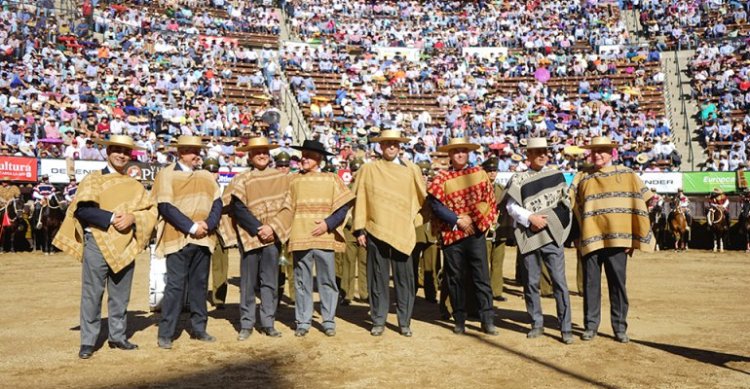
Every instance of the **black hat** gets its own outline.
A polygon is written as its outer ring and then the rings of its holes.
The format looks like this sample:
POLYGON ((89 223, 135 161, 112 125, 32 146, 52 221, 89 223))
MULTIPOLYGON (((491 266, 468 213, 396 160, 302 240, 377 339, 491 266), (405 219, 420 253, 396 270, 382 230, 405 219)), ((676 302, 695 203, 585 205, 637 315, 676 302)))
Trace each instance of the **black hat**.
POLYGON ((482 163, 482 166, 485 171, 492 172, 496 172, 498 169, 498 159, 494 156, 489 158, 482 163))
POLYGON ((322 143, 318 141, 312 140, 305 140, 301 146, 291 146, 293 149, 301 151, 311 151, 319 153, 324 156, 329 156, 334 155, 327 151, 322 143))

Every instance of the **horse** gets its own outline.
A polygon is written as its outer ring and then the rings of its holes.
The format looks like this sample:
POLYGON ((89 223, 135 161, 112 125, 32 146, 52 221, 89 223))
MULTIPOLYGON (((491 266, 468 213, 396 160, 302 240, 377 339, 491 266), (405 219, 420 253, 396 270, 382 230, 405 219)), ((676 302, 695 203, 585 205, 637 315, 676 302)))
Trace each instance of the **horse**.
POLYGON ((41 240, 41 244, 37 244, 37 247, 41 246, 42 250, 47 256, 54 252, 54 248, 51 243, 60 228, 65 215, 63 206, 55 194, 52 194, 46 203, 42 203, 40 207, 35 210, 32 220, 33 226, 37 233, 37 239, 41 240))
POLYGON ((663 235, 665 226, 665 220, 663 207, 659 204, 655 204, 649 212, 649 218, 652 229, 656 242, 656 251, 660 251, 660 244, 663 239, 663 235))
POLYGON ((743 202, 739 218, 741 231, 744 232, 746 245, 746 252, 750 254, 750 198, 746 198, 743 202))
POLYGON ((711 204, 709 208, 706 211, 706 216, 707 222, 713 234, 713 238, 714 244, 713 251, 717 253, 717 246, 719 252, 723 252, 724 238, 725 233, 729 230, 729 218, 725 208, 711 204))
POLYGON ((0 228, 0 242, 3 251, 8 251, 12 252, 21 251, 30 251, 30 246, 25 237, 28 225, 23 217, 24 205, 20 197, 7 202, 0 212, 0 220, 4 219, 6 214, 10 224, 0 228))
POLYGON ((674 197, 670 203, 671 211, 669 214, 667 223, 670 231, 675 241, 674 246, 675 251, 680 250, 688 251, 689 234, 687 218, 680 204, 679 197, 674 197))

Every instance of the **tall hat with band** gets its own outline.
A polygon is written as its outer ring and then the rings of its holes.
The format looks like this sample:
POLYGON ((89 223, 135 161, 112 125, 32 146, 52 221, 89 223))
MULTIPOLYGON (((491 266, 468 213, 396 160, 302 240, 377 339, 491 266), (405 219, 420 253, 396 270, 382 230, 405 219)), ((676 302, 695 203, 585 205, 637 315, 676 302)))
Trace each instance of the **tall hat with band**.
POLYGON ((171 146, 178 148, 186 148, 190 147, 195 148, 209 148, 202 143, 202 138, 199 136, 185 135, 181 135, 178 139, 176 143, 171 146))
POLYGON ((107 147, 112 146, 119 146, 129 148, 129 149, 144 150, 144 148, 135 144, 133 139, 127 135, 111 135, 108 140, 96 139, 92 141, 97 144, 102 145, 107 147))
POLYGON ((318 153, 324 156, 332 156, 333 154, 327 151, 322 143, 318 141, 312 140, 305 140, 301 146, 291 146, 293 149, 301 151, 310 151, 318 153))
POLYGON ((590 143, 586 145, 580 146, 581 148, 586 149, 609 149, 618 148, 619 144, 611 141, 609 137, 605 136, 598 136, 592 138, 590 143))
POLYGON ((241 152, 254 150, 259 149, 263 149, 270 150, 278 148, 279 146, 278 144, 270 143, 267 137, 255 137, 249 139, 247 144, 243 146, 236 148, 236 151, 241 151, 241 152))
POLYGON ((468 139, 462 137, 460 138, 454 138, 450 139, 449 143, 445 145, 438 147, 438 151, 447 152, 451 150, 458 149, 462 148, 470 150, 478 150, 481 146, 475 143, 471 143, 468 139))
POLYGON ((552 146, 548 144, 547 139, 543 137, 532 137, 527 139, 526 145, 522 146, 522 147, 528 149, 526 150, 537 149, 548 149, 552 147, 552 146))
POLYGON ((399 130, 384 130, 380 132, 379 136, 371 138, 371 142, 395 141, 402 143, 410 142, 410 138, 402 136, 402 132, 399 130))

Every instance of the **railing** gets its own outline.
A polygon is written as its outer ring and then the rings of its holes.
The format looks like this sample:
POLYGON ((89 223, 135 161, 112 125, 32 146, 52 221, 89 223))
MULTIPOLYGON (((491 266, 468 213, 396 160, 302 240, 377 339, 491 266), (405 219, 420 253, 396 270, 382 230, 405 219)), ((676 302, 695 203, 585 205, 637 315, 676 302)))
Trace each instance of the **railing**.
POLYGON ((686 96, 683 89, 682 70, 679 59, 679 51, 677 46, 674 51, 675 64, 679 88, 681 107, 681 111, 685 128, 686 135, 685 144, 688 148, 688 160, 691 170, 695 170, 695 158, 692 143, 692 132, 690 128, 690 123, 687 110, 686 96))

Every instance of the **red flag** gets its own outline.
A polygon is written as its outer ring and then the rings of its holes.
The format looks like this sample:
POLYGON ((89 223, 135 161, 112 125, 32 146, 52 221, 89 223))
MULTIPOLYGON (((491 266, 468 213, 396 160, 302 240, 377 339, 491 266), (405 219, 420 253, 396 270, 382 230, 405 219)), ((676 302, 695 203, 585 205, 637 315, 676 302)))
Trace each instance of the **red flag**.
POLYGON ((2 227, 8 227, 12 224, 7 212, 8 211, 4 212, 2 222, 2 227))

